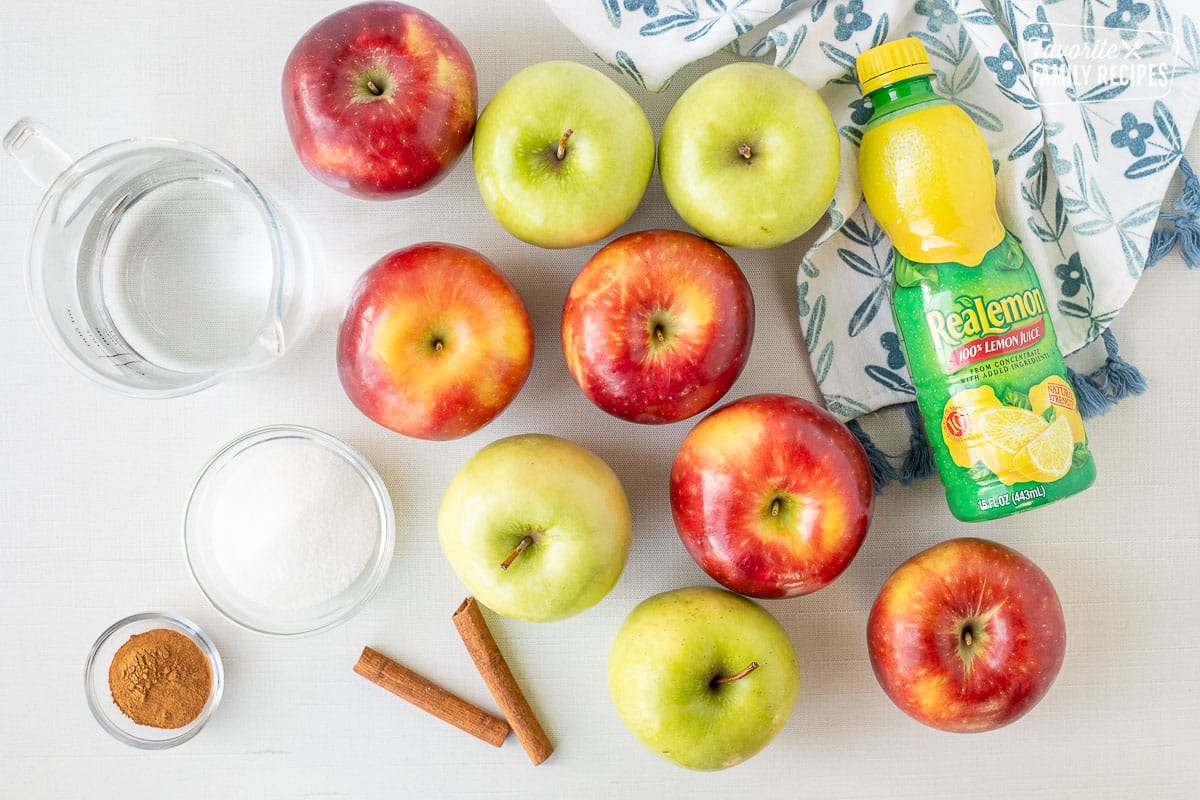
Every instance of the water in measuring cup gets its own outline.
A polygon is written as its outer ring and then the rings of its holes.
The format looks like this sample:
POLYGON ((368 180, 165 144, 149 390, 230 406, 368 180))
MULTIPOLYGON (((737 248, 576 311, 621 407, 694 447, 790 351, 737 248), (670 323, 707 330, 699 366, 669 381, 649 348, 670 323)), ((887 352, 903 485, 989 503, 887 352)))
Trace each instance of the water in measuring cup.
POLYGON ((249 350, 265 325, 273 302, 273 233, 254 200, 218 174, 203 174, 160 183, 127 204, 114 209, 107 242, 99 250, 99 288, 103 307, 115 331, 141 359, 165 370, 194 373, 220 368, 249 350))

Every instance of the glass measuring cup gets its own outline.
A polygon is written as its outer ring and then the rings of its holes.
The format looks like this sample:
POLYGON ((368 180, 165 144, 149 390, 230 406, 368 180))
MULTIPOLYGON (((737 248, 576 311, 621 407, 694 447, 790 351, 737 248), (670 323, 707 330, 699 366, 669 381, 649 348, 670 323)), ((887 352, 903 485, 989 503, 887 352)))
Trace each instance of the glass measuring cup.
POLYGON ((43 123, 24 117, 4 136, 3 147, 45 191, 27 245, 27 293, 38 323, 61 356, 92 379, 123 394, 144 397, 173 397, 199 391, 231 375, 268 367, 305 334, 310 323, 314 276, 304 245, 287 217, 237 167, 214 152, 189 143, 164 139, 132 139, 108 144, 79 159, 72 157, 43 123))

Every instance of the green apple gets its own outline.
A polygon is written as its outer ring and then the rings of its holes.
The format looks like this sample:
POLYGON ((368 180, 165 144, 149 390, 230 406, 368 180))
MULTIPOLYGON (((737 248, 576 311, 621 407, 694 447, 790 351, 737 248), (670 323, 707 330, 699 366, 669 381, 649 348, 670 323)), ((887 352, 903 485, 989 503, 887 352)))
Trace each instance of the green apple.
POLYGON ((500 439, 477 452, 456 474, 443 497, 437 527, 442 548, 455 573, 482 604, 505 616, 534 622, 566 618, 593 606, 613 588, 623 569, 630 545, 631 523, 628 501, 619 479, 604 461, 581 446, 554 436, 531 434, 500 439))
POLYGON ((738 62, 711 71, 692 84, 677 100, 664 123, 659 146, 659 169, 667 197, 680 216, 701 235, 723 245, 751 248, 767 248, 785 244, 809 230, 824 214, 833 199, 840 166, 838 134, 830 112, 821 97, 799 78, 775 66, 754 62, 738 62))
POLYGON ((651 126, 637 102, 613 80, 593 69, 574 62, 552 61, 531 65, 508 80, 486 106, 475 128, 472 157, 478 186, 488 210, 511 234, 527 242, 547 248, 572 247, 596 241, 613 232, 633 214, 643 195, 653 171, 655 148, 651 126))
POLYGON ((799 688, 799 668, 787 633, 771 615, 752 601, 718 588, 696 587, 665 592, 643 601, 630 614, 619 631, 609 658, 608 684, 618 712, 635 736, 651 751, 679 765, 696 770, 721 770, 739 764, 765 747, 784 727, 795 705, 799 688))

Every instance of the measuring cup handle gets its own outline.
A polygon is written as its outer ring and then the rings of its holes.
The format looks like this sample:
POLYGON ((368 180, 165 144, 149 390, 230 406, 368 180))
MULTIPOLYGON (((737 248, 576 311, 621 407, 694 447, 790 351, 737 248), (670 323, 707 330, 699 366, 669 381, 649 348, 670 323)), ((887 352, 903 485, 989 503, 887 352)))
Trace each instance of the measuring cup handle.
POLYGON ((76 161, 60 143, 61 139, 56 132, 40 121, 30 117, 23 117, 8 131, 3 140, 3 147, 18 163, 27 176, 43 189, 48 188, 53 181, 76 161))

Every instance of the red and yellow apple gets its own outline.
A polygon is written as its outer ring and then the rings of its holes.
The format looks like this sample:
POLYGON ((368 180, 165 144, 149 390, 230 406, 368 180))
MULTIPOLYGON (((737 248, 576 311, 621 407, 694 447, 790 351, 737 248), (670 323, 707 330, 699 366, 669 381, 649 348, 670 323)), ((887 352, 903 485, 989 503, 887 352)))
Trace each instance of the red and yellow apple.
POLYGON ((533 332, 526 309, 513 286, 489 260, 469 249, 441 243, 424 243, 390 253, 375 264, 361 277, 353 290, 340 329, 337 350, 339 377, 348 397, 364 414, 385 427, 415 438, 442 440, 463 437, 491 421, 512 401, 526 380, 532 364, 533 332))
POLYGON ((907 560, 887 579, 872 607, 868 623, 868 646, 874 673, 885 692, 900 709, 926 725, 951 732, 981 732, 1001 727, 1021 717, 1043 698, 1058 673, 1065 655, 1065 623, 1059 599, 1047 575, 1025 556, 1001 544, 976 538, 957 538, 940 543, 907 560))
POLYGON ((477 88, 474 64, 464 46, 446 27, 425 12, 397 2, 368 2, 342 9, 321 20, 300 38, 286 61, 282 84, 285 119, 294 147, 307 170, 325 184, 353 196, 370 199, 389 199, 409 196, 430 189, 454 166, 471 140, 476 120, 477 88))
POLYGON ((686 437, 671 468, 670 499, 677 531, 690 554, 709 575, 732 591, 759 598, 789 597, 811 593, 829 584, 848 567, 863 542, 873 514, 874 485, 864 449, 848 428, 827 411, 803 399, 782 395, 756 395, 733 402, 707 415, 686 437))
POLYGON ((754 305, 750 286, 732 258, 715 244, 688 233, 670 230, 654 230, 626 235, 608 244, 592 257, 572 284, 562 315, 562 342, 569 371, 586 396, 601 409, 622 419, 645 423, 667 423, 681 420, 706 410, 723 397, 740 374, 748 358, 754 330, 754 305))

